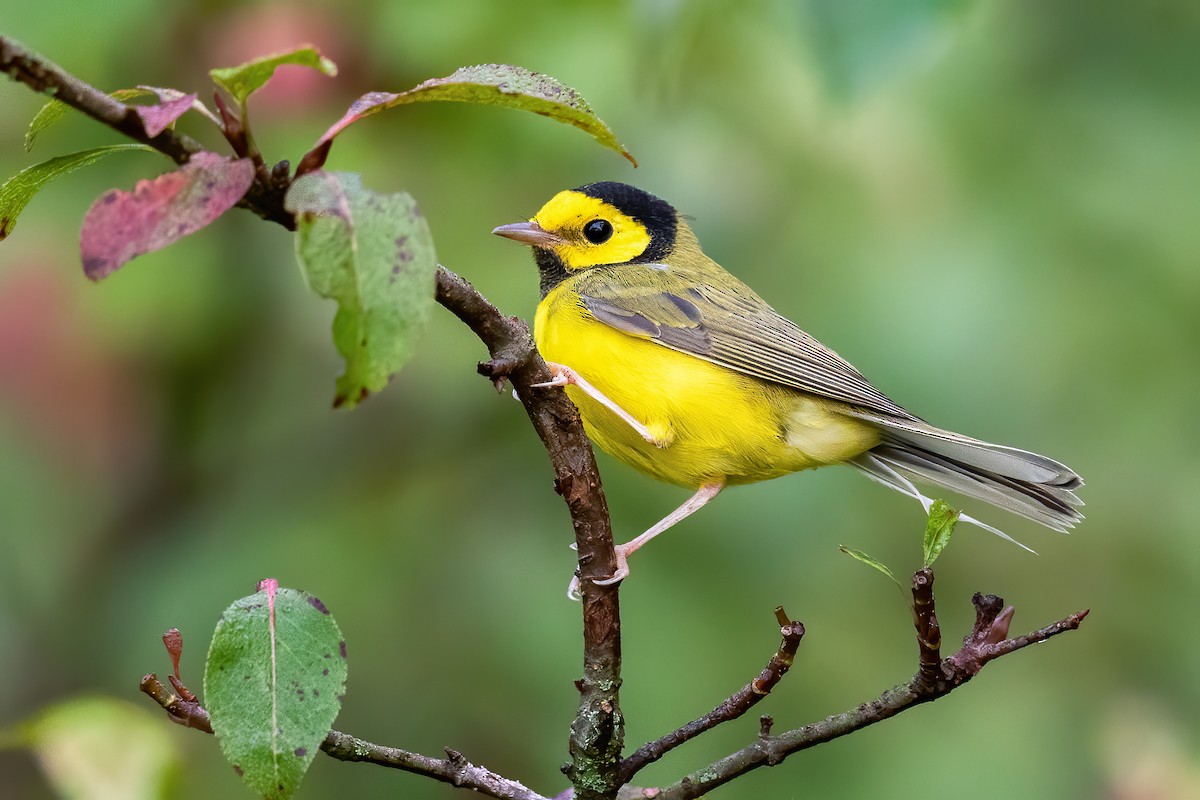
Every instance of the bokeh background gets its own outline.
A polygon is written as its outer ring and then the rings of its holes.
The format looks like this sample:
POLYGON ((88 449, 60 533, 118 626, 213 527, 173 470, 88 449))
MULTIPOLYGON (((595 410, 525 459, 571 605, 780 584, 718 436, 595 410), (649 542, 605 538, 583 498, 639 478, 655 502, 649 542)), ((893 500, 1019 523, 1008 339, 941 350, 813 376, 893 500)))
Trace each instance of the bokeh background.
MULTIPOLYGON (((465 64, 508 61, 551 74, 580 91, 642 163, 638 170, 575 130, 529 114, 454 104, 405 107, 362 122, 338 140, 329 165, 363 173, 370 188, 411 191, 431 222, 441 261, 468 277, 506 312, 531 317, 538 295, 529 253, 488 233, 495 225, 528 217, 557 190, 605 178, 638 183, 690 214, 707 251, 916 412, 950 429, 1055 455, 1085 475, 1088 521, 1069 538, 984 510, 1040 556, 964 527, 938 566, 939 609, 948 643, 968 629, 972 591, 997 592, 1017 605, 1016 629, 1035 628, 1085 606, 1093 612, 1082 630, 999 662, 954 696, 742 779, 714 797, 1190 798, 1200 796, 1200 584, 1198 426, 1200 320, 1200 6, 1189 0, 778 2, 393 3, 47 2, 8 7, 0 28, 106 90, 143 83, 206 91, 206 70, 311 40, 341 66, 336 80, 289 69, 251 103, 258 139, 269 158, 297 158, 357 95, 370 90, 400 90, 465 64)), ((184 680, 199 689, 209 636, 220 612, 266 575, 318 594, 333 610, 349 642, 350 682, 338 728, 433 755, 445 745, 549 795, 559 791, 580 662, 579 607, 563 596, 573 565, 567 516, 521 407, 474 374, 483 346, 438 308, 414 358, 389 389, 351 413, 329 409, 339 363, 327 335, 334 308, 305 291, 287 232, 240 212, 94 286, 78 267, 78 222, 96 195, 167 168, 154 154, 125 154, 58 182, 34 200, 0 251, 0 762, 5 797, 54 798, 78 768, 94 791, 74 797, 249 797, 209 737, 172 725, 135 688, 142 673, 169 668, 158 634, 174 625, 185 633, 184 680), (22 745, 30 728, 56 733, 48 761, 22 745), (140 795, 122 769, 168 763, 140 795), (107 717, 77 703, 99 696, 121 703, 107 717), (43 720, 55 709, 77 714, 56 728, 43 720)), ((864 549, 903 575, 919 564, 922 518, 915 504, 843 468, 734 489, 641 554, 623 591, 627 736, 632 747, 702 713, 757 673, 779 640, 771 609, 780 603, 809 626, 795 670, 760 709, 789 728, 844 710, 909 677, 916 657, 906 605, 886 580, 838 552, 838 544, 864 549)), ((63 152, 120 139, 83 118, 60 124, 27 157, 20 138, 42 98, 0 81, 0 175, 63 152)), ((457 790, 406 774, 318 758, 299 796, 450 798, 457 790)), ((615 525, 625 539, 659 518, 686 496, 600 456, 615 525)), ((642 784, 666 783, 752 740, 758 723, 747 717, 683 748, 639 776, 642 784)), ((186 118, 182 129, 219 147, 201 120, 186 118)))

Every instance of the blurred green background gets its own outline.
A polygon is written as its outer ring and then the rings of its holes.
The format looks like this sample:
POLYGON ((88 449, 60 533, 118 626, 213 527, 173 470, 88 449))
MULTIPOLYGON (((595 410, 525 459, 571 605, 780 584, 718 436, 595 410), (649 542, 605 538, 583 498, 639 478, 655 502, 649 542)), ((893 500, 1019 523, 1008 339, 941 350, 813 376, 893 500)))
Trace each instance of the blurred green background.
MULTIPOLYGON (((642 163, 638 170, 575 130, 531 115, 455 104, 408 107, 366 120, 338 139, 329 166, 363 173, 370 188, 411 191, 431 222, 441 261, 470 279, 506 312, 531 317, 538 295, 528 252, 490 235, 492 226, 528 217, 557 190, 607 178, 637 183, 691 214, 705 250, 917 413, 947 428, 1060 457, 1086 477, 1087 522, 1069 538, 981 510, 1040 553, 1037 557, 965 526, 939 564, 937 593, 947 643, 966 633, 976 589, 1013 601, 1022 631, 1090 606, 1084 629, 995 664, 960 693, 727 786, 714 797, 1188 798, 1200 796, 1200 691, 1197 400, 1200 395, 1200 6, 1190 0, 810 2, 387 3, 73 2, 10 4, 0 28, 106 90, 143 83, 207 92, 207 69, 312 40, 341 66, 336 80, 289 70, 252 103, 258 139, 270 159, 297 158, 358 94, 403 89, 466 64, 508 61, 551 74, 581 92, 642 163)), ((580 665, 579 607, 563 596, 573 565, 567 514, 520 406, 474 374, 483 346, 438 308, 415 358, 389 389, 349 414, 329 409, 339 363, 327 335, 334 308, 305 291, 286 231, 239 212, 168 250, 141 258, 98 286, 81 276, 78 223, 96 195, 166 169, 154 154, 130 154, 62 180, 36 198, 0 250, 0 721, 5 797, 57 797, 34 756, 17 744, 22 726, 56 703, 100 694, 130 703, 121 713, 175 759, 164 797, 249 797, 209 737, 172 725, 135 688, 143 672, 169 670, 158 634, 175 625, 185 634, 183 679, 199 689, 210 631, 222 610, 266 575, 320 595, 349 640, 350 682, 338 728, 436 756, 444 745, 547 794, 558 792, 580 665)), ((757 673, 779 640, 771 608, 780 603, 809 627, 793 673, 759 709, 790 728, 848 708, 911 676, 916 654, 907 610, 887 581, 836 551, 838 544, 862 548, 904 574, 919 564, 922 517, 914 503, 841 468, 735 489, 639 555, 623 593, 627 741, 634 747, 705 711, 757 673)), ((42 98, 0 81, 0 173, 119 137, 83 118, 60 125, 27 157, 20 138, 42 98)), ((459 791, 406 774, 318 758, 300 796, 447 798, 459 791)), ((639 533, 686 496, 600 456, 618 537, 639 533)), ((644 786, 670 781, 752 740, 758 723, 747 717, 679 750, 638 777, 644 786)), ((120 765, 66 734, 59 752, 101 774, 120 765)), ((151 760, 129 720, 94 746, 151 760)), ((181 127, 219 146, 198 118, 181 127)))

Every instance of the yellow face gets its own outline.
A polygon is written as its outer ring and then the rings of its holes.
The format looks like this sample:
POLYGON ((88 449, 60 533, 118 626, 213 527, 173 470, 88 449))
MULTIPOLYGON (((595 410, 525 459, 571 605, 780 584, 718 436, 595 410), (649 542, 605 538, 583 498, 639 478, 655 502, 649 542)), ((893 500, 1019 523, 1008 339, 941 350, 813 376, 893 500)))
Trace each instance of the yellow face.
POLYGON ((577 270, 599 265, 624 263, 640 256, 650 244, 651 238, 646 226, 604 201, 577 191, 570 190, 557 193, 531 220, 544 230, 561 238, 562 242, 551 247, 569 270, 577 270))

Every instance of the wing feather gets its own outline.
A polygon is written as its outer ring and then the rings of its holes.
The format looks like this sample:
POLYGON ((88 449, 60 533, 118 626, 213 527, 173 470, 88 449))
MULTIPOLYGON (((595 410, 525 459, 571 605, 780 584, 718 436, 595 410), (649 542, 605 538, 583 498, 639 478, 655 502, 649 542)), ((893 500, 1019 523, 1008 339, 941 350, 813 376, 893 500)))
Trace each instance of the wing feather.
POLYGON ((751 376, 889 416, 911 421, 918 419, 878 390, 853 366, 776 311, 743 284, 726 274, 719 285, 692 271, 659 264, 627 264, 589 270, 578 277, 578 290, 585 306, 597 320, 616 329, 751 376), (654 269, 654 281, 631 281, 631 270, 654 269))
MULTIPOLYGON (((1082 518, 1077 509, 1082 503, 1073 490, 1083 485, 1078 475, 1061 463, 1029 451, 984 442, 929 425, 888 398, 850 364, 773 309, 736 278, 703 265, 626 264, 590 269, 577 276, 573 287, 590 313, 605 325, 744 374, 845 404, 844 413, 878 426, 885 436, 879 445, 851 462, 875 479, 903 493, 928 502, 908 481, 908 476, 972 496, 1057 530, 1067 530, 1082 518), (652 279, 636 271, 641 269, 655 269, 652 279)), ((1008 538, 997 529, 964 515, 964 519, 1008 538)))

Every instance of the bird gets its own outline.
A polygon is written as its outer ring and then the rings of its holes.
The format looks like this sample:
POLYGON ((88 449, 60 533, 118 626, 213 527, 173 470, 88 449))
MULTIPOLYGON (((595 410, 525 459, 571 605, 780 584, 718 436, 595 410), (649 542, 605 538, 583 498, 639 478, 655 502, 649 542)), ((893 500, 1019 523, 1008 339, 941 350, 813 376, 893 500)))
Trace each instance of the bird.
MULTIPOLYGON (((537 388, 562 386, 577 407, 589 439, 613 457, 654 478, 695 491, 688 500, 642 534, 616 547, 616 571, 594 583, 608 586, 629 576, 628 558, 648 542, 703 507, 727 486, 757 482, 808 469, 845 463, 890 488, 921 502, 927 513, 933 501, 915 487, 914 481, 956 491, 1061 532, 1081 522, 1080 476, 1064 464, 1036 453, 980 440, 930 425, 886 396, 846 360, 771 307, 742 281, 704 254, 688 220, 669 203, 627 183, 603 181, 556 193, 530 220, 498 226, 492 233, 531 246, 539 277, 541 298, 534 316, 534 341, 554 378, 537 388)), ((995 527, 964 513, 960 518, 1025 547, 995 527)), ((578 597, 578 577, 568 593, 578 597)))

